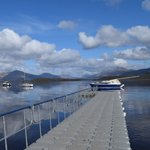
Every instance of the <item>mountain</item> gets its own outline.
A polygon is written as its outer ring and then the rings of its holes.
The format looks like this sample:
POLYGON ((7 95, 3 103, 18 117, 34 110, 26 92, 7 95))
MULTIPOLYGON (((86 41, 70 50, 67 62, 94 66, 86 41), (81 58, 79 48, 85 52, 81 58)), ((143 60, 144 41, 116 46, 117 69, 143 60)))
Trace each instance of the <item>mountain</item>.
POLYGON ((121 76, 143 76, 150 75, 150 68, 146 68, 148 69, 142 69, 129 71, 121 74, 121 76))
MULTIPOLYGON (((97 74, 91 75, 85 75, 81 78, 90 79, 108 79, 106 78, 110 79, 113 78, 128 77, 136 76, 140 76, 140 79, 150 78, 150 68, 144 69, 134 70, 130 70, 123 68, 122 68, 118 67, 120 68, 115 68, 112 70, 105 71, 97 74)), ((129 79, 132 80, 134 79, 129 79)))
POLYGON ((98 78, 101 77, 114 76, 120 76, 120 75, 125 73, 129 71, 131 71, 127 69, 122 67, 115 67, 117 68, 112 68, 112 70, 109 70, 102 73, 98 76, 98 78))
POLYGON ((133 86, 131 85, 136 85, 141 86, 139 85, 144 86, 150 86, 150 68, 146 68, 148 69, 142 69, 131 71, 121 74, 121 77, 127 77, 138 76, 134 78, 124 78, 120 79, 123 84, 133 86))
MULTIPOLYGON (((116 78, 120 77, 137 76, 141 76, 139 77, 145 79, 145 78, 149 79, 150 77, 150 68, 145 69, 133 70, 128 70, 124 68, 122 68, 118 67, 120 68, 115 68, 115 69, 99 73, 100 74, 90 75, 86 75, 81 78, 84 79, 99 79, 104 77, 108 77, 112 78, 116 77, 116 78)), ((1 80, 3 81, 7 80, 13 82, 22 82, 24 79, 24 73, 25 75, 25 80, 42 80, 46 79, 46 81, 50 79, 51 81, 53 80, 70 79, 74 79, 72 78, 63 78, 57 75, 55 75, 48 73, 44 73, 39 75, 35 75, 27 73, 22 72, 22 71, 17 70, 12 72, 11 72, 6 75, 4 74, 2 74, 2 76, 1 80)))
POLYGON ((17 70, 12 72, 11 72, 7 75, 2 78, 2 80, 16 81, 23 81, 24 79, 24 74, 25 76, 25 80, 31 80, 37 77, 38 76, 34 75, 22 72, 22 71, 17 70))
POLYGON ((0 79, 1 79, 9 73, 3 72, 1 72, 0 75, 0 79))
POLYGON ((60 78, 60 76, 51 74, 49 73, 44 73, 40 75, 39 74, 38 78, 44 78, 53 79, 60 78))
POLYGON ((54 79, 59 78, 61 78, 59 76, 47 73, 44 73, 40 75, 35 75, 27 73, 21 72, 23 71, 16 70, 12 72, 11 72, 7 75, 2 78, 3 81, 6 80, 13 82, 20 82, 24 80, 24 76, 25 76, 25 80, 31 80, 43 78, 53 79, 56 78, 54 79))
POLYGON ((128 69, 120 67, 115 67, 117 68, 114 68, 101 72, 97 74, 91 75, 85 75, 81 78, 92 79, 98 79, 103 77, 114 76, 120 76, 120 75, 129 71, 128 69))

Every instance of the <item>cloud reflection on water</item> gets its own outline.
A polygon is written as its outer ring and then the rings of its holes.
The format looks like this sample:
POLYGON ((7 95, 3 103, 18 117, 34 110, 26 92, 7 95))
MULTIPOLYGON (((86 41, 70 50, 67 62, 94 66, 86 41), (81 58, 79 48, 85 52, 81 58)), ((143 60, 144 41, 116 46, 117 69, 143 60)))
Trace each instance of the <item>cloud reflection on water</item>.
MULTIPOLYGON (((83 88, 87 87, 87 84, 82 82, 74 83, 67 82, 59 84, 61 83, 42 86, 36 86, 31 90, 22 90, 21 88, 20 92, 15 89, 11 89, 5 90, 1 89, 0 92, 1 97, 0 100, 0 104, 1 112, 5 112, 15 109, 13 108, 18 108, 27 105, 31 105, 35 103, 40 101, 47 100, 72 92, 79 90, 79 88, 83 88)), ((60 99, 56 101, 51 101, 47 103, 40 105, 40 116, 42 120, 47 120, 51 116, 52 119, 56 119, 58 116, 57 112, 63 112, 70 113, 70 110, 72 110, 80 106, 80 102, 73 102, 73 97, 71 98, 70 96, 71 100, 70 98, 71 101, 65 101, 65 104, 63 99, 60 99), (50 112, 49 110, 50 107, 50 112)), ((24 128, 24 120, 23 111, 20 111, 6 116, 6 121, 7 127, 6 125, 7 134, 11 134, 14 133, 20 129, 24 128)), ((34 108, 34 114, 32 117, 32 113, 31 109, 27 109, 26 112, 26 123, 29 124, 34 123, 38 123, 39 119, 38 109, 36 105, 34 108)), ((3 125, 2 118, 0 118, 0 133, 3 133, 3 125)))

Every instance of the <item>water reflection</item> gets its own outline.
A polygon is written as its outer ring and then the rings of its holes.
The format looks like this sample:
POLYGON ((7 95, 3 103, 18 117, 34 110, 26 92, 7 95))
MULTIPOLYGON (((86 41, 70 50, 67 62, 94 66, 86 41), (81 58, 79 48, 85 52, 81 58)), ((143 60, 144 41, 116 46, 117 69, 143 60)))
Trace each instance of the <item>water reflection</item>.
POLYGON ((1 95, 0 100, 0 113, 12 110, 16 108, 21 107, 27 105, 31 105, 37 102, 47 100, 52 98, 61 96, 87 87, 89 83, 85 82, 53 82, 49 84, 35 85, 33 89, 31 90, 23 89, 17 86, 13 86, 8 89, 2 89, 4 88, 0 87, 0 94, 1 95))
MULTIPOLYGON (((41 126, 45 127, 43 128, 42 129, 42 133, 46 133, 49 129, 51 121, 51 127, 53 127, 60 122, 86 102, 88 98, 83 97, 80 95, 76 95, 72 96, 72 95, 66 98, 58 98, 60 99, 54 101, 53 99, 54 97, 58 97, 69 93, 80 90, 84 88, 87 88, 88 83, 86 82, 57 82, 55 83, 48 84, 42 85, 37 85, 32 89, 24 89, 16 87, 11 87, 8 89, 0 88, 0 107, 1 113, 13 110, 16 108, 18 108, 30 105, 32 106, 30 109, 26 109, 25 111, 21 111, 11 114, 10 114, 5 117, 6 129, 7 135, 9 135, 13 134, 22 129, 24 129, 25 124, 28 125, 32 125, 29 129, 28 133, 29 137, 29 143, 34 141, 35 140, 39 137, 39 122, 41 122, 41 126), (41 104, 38 106, 34 106, 32 105, 36 103, 45 100, 52 100, 47 103, 43 104, 41 104)), ((16 135, 9 139, 9 143, 8 145, 10 150, 12 149, 12 147, 18 150, 22 150, 25 146, 25 140, 23 139, 24 135, 24 131, 16 135), (15 141, 17 140, 22 143, 22 146, 17 145, 15 141)), ((0 139, 4 137, 4 129, 2 117, 0 117, 0 139)), ((0 144, 0 149, 4 149, 4 145, 1 141, 0 144)))
MULTIPOLYGON (((59 123, 63 120, 68 116, 70 115, 80 107, 88 100, 92 97, 90 97, 84 96, 86 91, 82 91, 84 92, 75 93, 71 95, 68 95, 64 97, 61 97, 57 99, 53 99, 45 103, 41 103, 37 105, 33 105, 30 109, 30 107, 26 109, 18 111, 14 113, 6 115, 5 118, 0 117, 0 141, 3 140, 4 136, 4 129, 6 129, 7 136, 10 136, 15 134, 14 138, 9 141, 19 150, 21 150, 25 148, 24 144, 19 148, 17 143, 13 143, 13 140, 18 138, 18 136, 14 133, 20 132, 21 130, 24 132, 25 127, 28 126, 28 130, 35 130, 37 126, 39 126, 38 130, 34 131, 34 135, 30 141, 29 139, 29 143, 32 139, 38 139, 34 137, 39 133, 41 134, 46 133, 46 132, 49 126, 49 130, 50 129, 54 126, 59 123), (41 127, 44 126, 44 128, 41 127), (4 122, 5 119, 5 124, 4 122)), ((20 141, 23 142, 22 138, 26 136, 22 135, 20 141)), ((0 142, 0 147, 2 147, 2 145, 0 142)), ((9 147, 12 144, 8 144, 9 147)), ((31 137, 32 136, 28 137, 31 138, 31 137)), ((5 147, 1 148, 4 149, 4 148, 5 147)))
POLYGON ((133 150, 148 150, 150 146, 150 106, 150 87, 146 86, 134 86, 130 87, 131 86, 127 87, 126 88, 123 94, 124 105, 127 113, 127 123, 129 132, 129 136, 131 141, 131 146, 133 150))

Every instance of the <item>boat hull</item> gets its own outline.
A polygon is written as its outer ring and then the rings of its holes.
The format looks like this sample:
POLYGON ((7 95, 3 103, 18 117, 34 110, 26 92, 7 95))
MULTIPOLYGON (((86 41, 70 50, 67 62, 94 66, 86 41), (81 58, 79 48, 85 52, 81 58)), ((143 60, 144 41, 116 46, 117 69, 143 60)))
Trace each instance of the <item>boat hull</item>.
POLYGON ((91 83, 90 85, 93 91, 94 90, 120 90, 123 86, 123 84, 97 84, 91 83))

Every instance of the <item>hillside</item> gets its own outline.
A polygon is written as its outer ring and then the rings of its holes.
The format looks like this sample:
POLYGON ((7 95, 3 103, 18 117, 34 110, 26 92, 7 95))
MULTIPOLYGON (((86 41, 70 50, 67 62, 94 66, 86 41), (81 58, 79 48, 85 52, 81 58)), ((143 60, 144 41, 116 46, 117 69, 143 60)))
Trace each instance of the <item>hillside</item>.
POLYGON ((119 78, 128 77, 137 76, 139 77, 127 79, 126 78, 122 79, 119 80, 126 85, 141 85, 150 86, 150 68, 146 68, 148 69, 143 69, 128 71, 119 75, 120 76, 106 76, 99 78, 99 80, 103 80, 110 79, 119 78))
POLYGON ((53 79, 61 78, 59 76, 48 73, 44 73, 39 75, 35 75, 27 73, 25 73, 21 71, 16 70, 16 71, 11 72, 7 75, 2 78, 3 81, 6 80, 13 82, 20 82, 24 80, 24 76, 25 76, 25 80, 29 81, 42 78, 53 79))

